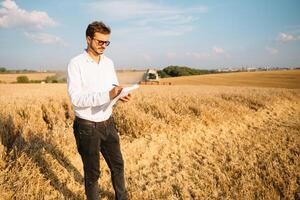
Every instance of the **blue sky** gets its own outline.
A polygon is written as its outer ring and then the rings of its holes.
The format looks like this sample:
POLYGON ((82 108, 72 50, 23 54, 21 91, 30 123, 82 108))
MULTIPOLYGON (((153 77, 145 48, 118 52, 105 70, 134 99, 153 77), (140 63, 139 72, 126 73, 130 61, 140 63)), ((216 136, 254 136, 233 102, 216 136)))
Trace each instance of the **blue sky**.
POLYGON ((86 28, 89 23, 96 20, 101 20, 112 28, 111 39, 111 44, 106 50, 105 54, 113 60, 117 69, 130 68, 138 69, 151 67, 160 68, 170 65, 179 65, 205 69, 214 69, 223 67, 254 66, 271 66, 300 67, 300 0, 253 0, 249 1, 235 0, 217 0, 202 1, 192 0, 186 1, 172 0, 109 0, 105 1, 87 0, 83 1, 73 0, 25 0, 1 0, 0 5, 0 66, 6 67, 10 69, 36 69, 65 70, 70 59, 83 51, 86 46, 85 35, 86 28))

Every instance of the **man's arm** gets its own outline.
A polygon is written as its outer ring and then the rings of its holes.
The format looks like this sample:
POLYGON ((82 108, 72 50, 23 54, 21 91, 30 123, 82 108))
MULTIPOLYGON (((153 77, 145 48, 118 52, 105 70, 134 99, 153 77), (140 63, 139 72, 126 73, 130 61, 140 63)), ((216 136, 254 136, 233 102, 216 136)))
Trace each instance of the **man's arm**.
POLYGON ((77 107, 89 107, 100 106, 110 101, 111 97, 114 97, 115 93, 115 92, 111 95, 110 96, 110 91, 85 93, 82 90, 82 81, 81 79, 79 66, 75 65, 77 64, 71 61, 68 66, 67 75, 68 91, 72 104, 77 107))

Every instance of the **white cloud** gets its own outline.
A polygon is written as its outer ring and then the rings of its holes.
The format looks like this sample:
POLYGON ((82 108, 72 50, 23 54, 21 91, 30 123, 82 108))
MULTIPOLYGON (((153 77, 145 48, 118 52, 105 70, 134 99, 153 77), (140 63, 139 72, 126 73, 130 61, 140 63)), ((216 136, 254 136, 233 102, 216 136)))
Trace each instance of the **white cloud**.
POLYGON ((112 0, 110 1, 97 1, 90 3, 88 3, 88 7, 104 15, 109 16, 114 19, 123 19, 138 18, 147 16, 156 18, 157 17, 168 17, 176 16, 177 20, 180 16, 184 17, 185 14, 194 12, 200 13, 204 13, 208 11, 207 7, 203 6, 195 6, 187 8, 179 8, 167 6, 150 1, 140 0, 112 0))
POLYGON ((227 59, 231 59, 232 57, 224 48, 216 46, 213 46, 212 49, 213 53, 215 57, 220 57, 220 56, 227 59))
POLYGON ((24 35, 28 38, 37 43, 46 44, 57 44, 61 45, 66 46, 66 44, 60 37, 46 33, 40 32, 31 32, 34 30, 40 30, 46 27, 52 27, 58 24, 51 18, 50 18, 46 12, 33 10, 34 11, 27 11, 21 8, 17 5, 15 1, 11 0, 5 0, 1 2, 0 13, 0 28, 21 28, 21 30, 25 30, 24 35))
POLYGON ((179 36, 183 35, 188 32, 190 32, 193 30, 193 26, 187 25, 179 25, 177 26, 172 26, 166 27, 168 26, 157 28, 159 27, 151 26, 134 26, 123 28, 118 28, 114 29, 114 35, 122 36, 126 34, 129 35, 133 36, 135 34, 145 37, 145 35, 150 34, 151 34, 151 38, 153 36, 165 36, 163 37, 170 36, 179 36))
POLYGON ((35 33, 24 32, 25 36, 30 39, 37 43, 46 44, 58 44, 63 46, 67 46, 67 45, 60 37, 53 35, 45 33, 39 33, 41 32, 35 33))
POLYGON ((195 5, 192 7, 182 7, 168 6, 161 3, 156 3, 152 1, 140 0, 112 0, 110 1, 96 1, 88 4, 88 9, 101 14, 103 17, 108 19, 126 23, 128 25, 120 31, 123 32, 135 33, 136 31, 140 32, 150 33, 157 36, 179 36, 191 31, 194 30, 193 23, 199 19, 194 15, 199 15, 199 13, 205 13, 208 11, 208 7, 195 5))
POLYGON ((277 41, 283 42, 287 42, 292 41, 300 40, 300 36, 293 35, 288 33, 279 33, 277 37, 277 41))
POLYGON ((274 55, 278 53, 280 51, 277 49, 269 47, 265 47, 265 49, 269 54, 274 55))
POLYGON ((185 55, 192 58, 199 59, 206 59, 210 57, 211 55, 209 53, 203 52, 186 52, 185 55))
POLYGON ((56 22, 51 18, 50 18, 46 12, 34 10, 30 12, 20 8, 18 6, 14 1, 10 0, 5 0, 1 2, 0 13, 0 28, 20 28, 20 27, 28 29, 37 28, 39 29, 45 27, 51 26, 55 26, 56 22))
POLYGON ((224 54, 225 52, 225 50, 223 48, 214 46, 213 49, 214 53, 219 54, 224 54))

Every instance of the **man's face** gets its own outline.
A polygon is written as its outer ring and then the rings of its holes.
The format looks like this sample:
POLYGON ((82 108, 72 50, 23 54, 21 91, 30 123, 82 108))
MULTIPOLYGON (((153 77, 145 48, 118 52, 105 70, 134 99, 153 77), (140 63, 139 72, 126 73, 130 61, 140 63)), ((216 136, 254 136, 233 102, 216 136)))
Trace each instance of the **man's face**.
POLYGON ((97 32, 96 31, 93 38, 87 37, 88 48, 90 48, 95 53, 99 55, 103 54, 104 51, 107 46, 107 41, 109 41, 109 34, 104 34, 97 32))

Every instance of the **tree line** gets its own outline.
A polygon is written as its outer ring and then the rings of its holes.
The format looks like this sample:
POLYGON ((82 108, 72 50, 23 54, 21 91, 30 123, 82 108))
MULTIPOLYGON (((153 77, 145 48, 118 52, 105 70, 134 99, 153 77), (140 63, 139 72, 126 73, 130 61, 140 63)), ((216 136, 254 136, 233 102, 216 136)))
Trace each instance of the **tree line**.
POLYGON ((44 79, 46 80, 29 80, 29 78, 28 77, 23 75, 24 76, 18 76, 17 79, 17 83, 43 83, 41 82, 48 83, 66 83, 66 78, 60 78, 56 75, 52 76, 48 76, 44 79))
POLYGON ((171 77, 185 76, 196 75, 201 75, 205 74, 218 73, 216 72, 218 71, 214 70, 196 69, 183 66, 169 66, 161 70, 159 70, 157 71, 159 76, 162 78, 171 77))
POLYGON ((11 74, 18 73, 31 73, 36 72, 38 71, 32 70, 23 69, 21 70, 9 70, 4 67, 0 67, 0 73, 13 73, 11 74))

